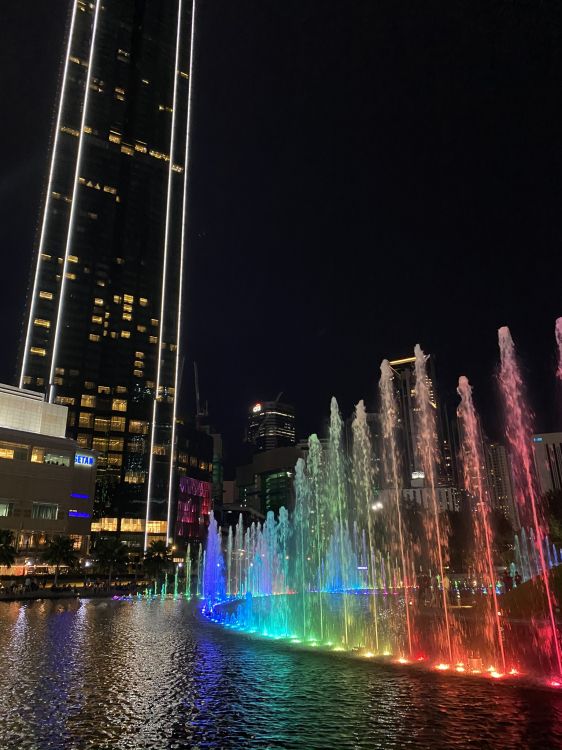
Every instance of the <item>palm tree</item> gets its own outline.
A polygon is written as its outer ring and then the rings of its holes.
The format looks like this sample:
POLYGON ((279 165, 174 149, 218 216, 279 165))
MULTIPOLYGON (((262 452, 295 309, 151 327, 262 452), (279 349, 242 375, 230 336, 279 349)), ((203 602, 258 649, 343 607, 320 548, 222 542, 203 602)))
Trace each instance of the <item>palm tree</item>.
POLYGON ((0 565, 10 568, 14 564, 16 557, 16 549, 14 545, 14 536, 12 532, 7 530, 0 530, 0 565))
POLYGON ((124 565, 128 559, 128 554, 127 549, 121 540, 114 538, 105 538, 98 541, 95 548, 95 554, 99 565, 108 571, 108 587, 111 588, 112 580, 112 575, 114 567, 119 567, 124 565))
POLYGON ((70 537, 58 536, 48 542, 47 548, 42 555, 42 559, 48 564, 55 565, 54 587, 57 587, 58 576, 60 568, 63 565, 73 568, 77 566, 77 553, 74 547, 73 541, 70 537))
POLYGON ((145 570, 157 579, 159 579, 162 571, 168 569, 172 563, 170 550, 164 541, 154 541, 150 543, 149 548, 145 554, 144 562, 145 570))

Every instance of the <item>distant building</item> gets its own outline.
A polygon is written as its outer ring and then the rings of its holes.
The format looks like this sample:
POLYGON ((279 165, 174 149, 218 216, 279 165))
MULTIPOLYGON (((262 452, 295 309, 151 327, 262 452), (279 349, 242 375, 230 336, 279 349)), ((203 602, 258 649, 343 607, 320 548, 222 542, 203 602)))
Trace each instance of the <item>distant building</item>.
MULTIPOLYGON (((398 405, 399 442, 403 459, 403 468, 404 486, 409 486, 412 480, 423 475, 423 468, 418 449, 418 422, 416 396, 415 357, 411 356, 392 360, 389 364, 394 372, 398 405)), ((439 485, 455 486, 453 443, 448 429, 446 417, 437 393, 434 357, 429 355, 427 363, 428 372, 427 377, 431 405, 435 410, 437 437, 439 452, 436 469, 439 485)))
POLYGON ((277 514, 280 508, 284 507, 289 511, 293 511, 295 503, 294 482, 294 473, 297 460, 303 456, 303 452, 295 447, 283 447, 255 454, 251 463, 237 468, 236 473, 236 490, 239 504, 243 507, 251 508, 265 515, 269 510, 277 514))
POLYGON ((514 529, 520 528, 519 516, 515 499, 509 454, 503 444, 495 442, 486 442, 484 446, 486 470, 491 501, 493 507, 503 513, 510 521, 514 529))
POLYGON ((73 538, 75 548, 84 554, 88 553, 96 474, 97 454, 78 445, 76 441, 66 438, 67 407, 46 403, 42 395, 0 384, 0 529, 12 531, 19 554, 31 557, 41 552, 49 540, 61 534, 73 538))
POLYGON ((551 491, 562 490, 562 432, 556 432, 554 433, 544 433, 533 435, 533 447, 536 470, 539 483, 540 490, 542 494, 551 491))
POLYGON ((295 445, 295 411, 293 406, 277 401, 272 402, 260 402, 253 405, 249 410, 247 433, 247 441, 254 446, 257 451, 268 451, 273 449, 295 445))

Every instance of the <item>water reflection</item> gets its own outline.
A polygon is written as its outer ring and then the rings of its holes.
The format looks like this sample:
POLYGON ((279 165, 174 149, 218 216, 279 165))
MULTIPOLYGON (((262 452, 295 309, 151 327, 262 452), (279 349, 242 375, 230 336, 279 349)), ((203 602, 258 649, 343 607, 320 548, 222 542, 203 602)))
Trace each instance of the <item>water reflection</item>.
POLYGON ((181 748, 234 750, 271 748, 319 750, 430 748, 562 748, 562 696, 515 687, 417 672, 321 654, 308 653, 230 633, 199 620, 190 605, 182 601, 124 602, 86 602, 2 604, 0 610, 0 748, 28 750, 90 748, 113 750, 181 748))

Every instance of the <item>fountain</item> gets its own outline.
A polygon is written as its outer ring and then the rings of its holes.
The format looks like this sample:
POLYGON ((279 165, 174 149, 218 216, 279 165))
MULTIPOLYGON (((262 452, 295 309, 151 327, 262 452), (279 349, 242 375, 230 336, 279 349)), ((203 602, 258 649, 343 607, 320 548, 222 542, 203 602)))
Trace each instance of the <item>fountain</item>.
POLYGON ((388 360, 383 360, 379 384, 380 410, 372 423, 362 400, 356 405, 351 427, 351 446, 344 445, 343 422, 335 399, 331 400, 329 434, 325 444, 311 434, 305 455, 295 466, 295 507, 291 515, 282 507, 277 517, 270 511, 263 523, 253 523, 245 529, 242 516, 223 538, 212 514, 205 551, 199 550, 199 586, 205 615, 226 627, 303 645, 434 668, 444 672, 480 674, 495 679, 513 679, 522 672, 549 674, 549 685, 562 684, 562 666, 554 596, 549 571, 561 561, 555 546, 550 543, 534 475, 531 442, 531 419, 523 395, 522 383, 509 330, 499 329, 501 368, 499 379, 506 415, 506 435, 514 468, 520 526, 516 531, 511 571, 521 571, 520 585, 537 587, 543 596, 545 612, 538 608, 530 622, 515 624, 506 615, 503 590, 497 575, 498 558, 492 520, 492 501, 486 478, 482 434, 469 379, 460 376, 458 413, 464 488, 460 502, 464 504, 472 539, 467 571, 452 573, 449 557, 450 528, 442 494, 436 409, 424 351, 415 346, 415 373, 416 459, 423 486, 415 503, 406 503, 407 482, 399 438, 400 425, 395 374, 388 360), (534 646, 531 652, 523 645, 531 632, 534 646))

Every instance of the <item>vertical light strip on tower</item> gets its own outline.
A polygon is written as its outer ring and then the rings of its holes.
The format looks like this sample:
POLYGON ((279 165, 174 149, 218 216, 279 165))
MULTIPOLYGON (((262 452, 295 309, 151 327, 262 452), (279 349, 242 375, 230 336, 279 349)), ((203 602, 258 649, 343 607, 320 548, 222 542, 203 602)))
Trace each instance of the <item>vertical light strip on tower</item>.
POLYGON ((56 365, 56 357, 58 348, 59 332, 64 306, 64 295, 66 284, 66 276, 76 211, 77 195, 84 139, 84 133, 90 90, 90 83, 92 72, 99 13, 101 0, 96 0, 88 64, 88 71, 86 79, 84 100, 80 127, 78 153, 77 155, 69 222, 62 273, 54 336, 49 379, 49 401, 53 403, 55 394, 54 381, 54 376, 56 365))
POLYGON ((182 0, 179 0, 174 71, 174 79, 171 132, 166 209, 163 262, 161 301, 159 338, 158 336, 157 373, 156 388, 154 396, 153 413, 149 451, 149 464, 146 509, 144 548, 146 552, 148 544, 148 528, 153 477, 153 450, 155 438, 157 407, 160 387, 162 356, 162 344, 164 337, 164 317, 165 305, 170 215, 171 197, 173 173, 175 134, 175 127, 177 107, 177 94, 179 75, 179 55, 182 6, 182 0))
POLYGON ((179 289, 178 297, 179 301, 178 310, 174 383, 174 395, 172 425, 168 495, 167 530, 167 539, 170 535, 170 529, 173 489, 174 455, 176 432, 176 422, 178 397, 181 325, 182 317, 182 305, 185 237, 186 233, 187 200, 188 184, 188 174, 190 143, 192 91, 195 29, 195 0, 193 0, 191 30, 190 57, 186 127, 186 137, 184 167, 184 186, 182 208, 182 221, 180 253, 179 289))
POLYGON ((74 2, 72 13, 65 61, 64 65, 61 92, 56 121, 55 135, 53 145, 53 150, 48 178, 46 198, 40 236, 37 261, 32 292, 28 323, 23 354, 23 358, 19 383, 19 388, 23 388, 23 381, 29 353, 30 341, 33 328, 34 313, 42 256, 47 228, 55 165, 59 140, 63 106, 66 92, 67 76, 72 45, 77 8, 77 2, 74 2))

